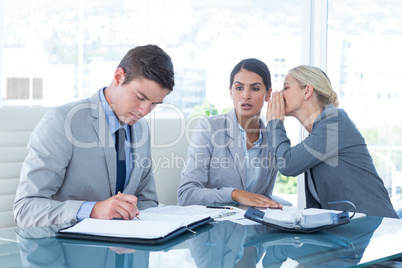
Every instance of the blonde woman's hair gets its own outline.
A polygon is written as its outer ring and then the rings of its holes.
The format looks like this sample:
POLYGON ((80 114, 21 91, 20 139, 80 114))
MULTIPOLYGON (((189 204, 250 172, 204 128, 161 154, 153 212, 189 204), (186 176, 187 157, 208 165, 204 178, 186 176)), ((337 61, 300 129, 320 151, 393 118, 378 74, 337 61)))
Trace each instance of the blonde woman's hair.
POLYGON ((336 93, 333 89, 330 81, 327 75, 320 68, 312 66, 303 65, 290 69, 289 74, 296 80, 302 89, 308 85, 312 85, 317 95, 320 105, 325 109, 328 105, 332 104, 337 108, 339 104, 338 98, 336 93))

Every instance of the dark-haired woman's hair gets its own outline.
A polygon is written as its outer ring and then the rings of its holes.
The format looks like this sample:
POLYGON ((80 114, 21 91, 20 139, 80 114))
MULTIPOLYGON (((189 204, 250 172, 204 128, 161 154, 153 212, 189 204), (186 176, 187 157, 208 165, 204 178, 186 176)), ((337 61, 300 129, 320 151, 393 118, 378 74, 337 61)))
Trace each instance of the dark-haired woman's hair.
POLYGON ((263 62, 257 59, 253 58, 248 58, 250 59, 244 59, 237 64, 233 69, 230 75, 230 87, 231 87, 234 81, 234 77, 239 71, 243 69, 258 74, 262 79, 266 88, 266 92, 267 90, 268 92, 272 85, 270 72, 266 64, 263 62))

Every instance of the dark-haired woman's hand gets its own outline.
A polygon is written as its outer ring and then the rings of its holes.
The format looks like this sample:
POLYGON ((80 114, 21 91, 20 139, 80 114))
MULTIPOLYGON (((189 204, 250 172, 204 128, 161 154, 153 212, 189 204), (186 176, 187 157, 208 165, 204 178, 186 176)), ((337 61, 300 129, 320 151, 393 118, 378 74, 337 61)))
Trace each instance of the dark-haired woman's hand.
POLYGON ((248 192, 243 190, 237 189, 235 189, 232 193, 232 197, 233 201, 235 201, 243 205, 250 206, 268 208, 268 207, 273 208, 280 208, 284 207, 281 204, 274 201, 262 195, 248 192))
POLYGON ((267 121, 270 121, 275 119, 279 119, 284 122, 285 116, 285 107, 283 95, 281 92, 273 92, 268 102, 268 106, 266 116, 267 121))

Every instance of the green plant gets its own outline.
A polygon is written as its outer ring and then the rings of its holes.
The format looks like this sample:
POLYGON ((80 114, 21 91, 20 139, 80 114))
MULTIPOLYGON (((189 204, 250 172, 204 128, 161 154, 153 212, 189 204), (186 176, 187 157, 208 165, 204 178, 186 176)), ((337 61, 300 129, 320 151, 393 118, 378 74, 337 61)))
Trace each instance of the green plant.
POLYGON ((292 194, 296 194, 297 192, 297 177, 285 176, 278 172, 277 178, 275 186, 275 190, 279 192, 279 193, 292 194))

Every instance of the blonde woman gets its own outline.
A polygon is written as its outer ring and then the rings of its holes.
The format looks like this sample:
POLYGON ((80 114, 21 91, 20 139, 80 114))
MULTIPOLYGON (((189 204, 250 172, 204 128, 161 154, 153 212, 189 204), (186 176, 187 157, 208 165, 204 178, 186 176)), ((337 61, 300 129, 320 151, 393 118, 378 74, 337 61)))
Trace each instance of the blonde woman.
POLYGON ((307 66, 299 66, 290 70, 285 79, 283 91, 273 93, 268 103, 267 117, 268 125, 268 142, 277 162, 279 171, 284 175, 295 176, 305 172, 305 184, 307 207, 343 210, 349 208, 344 204, 328 204, 329 202, 347 200, 352 202, 356 207, 356 211, 369 215, 398 218, 383 183, 376 170, 364 139, 352 121, 344 110, 338 108, 338 98, 326 74, 317 67, 307 66), (292 147, 286 133, 283 123, 285 116, 293 116, 300 122, 309 133, 308 137, 299 144, 292 147))

